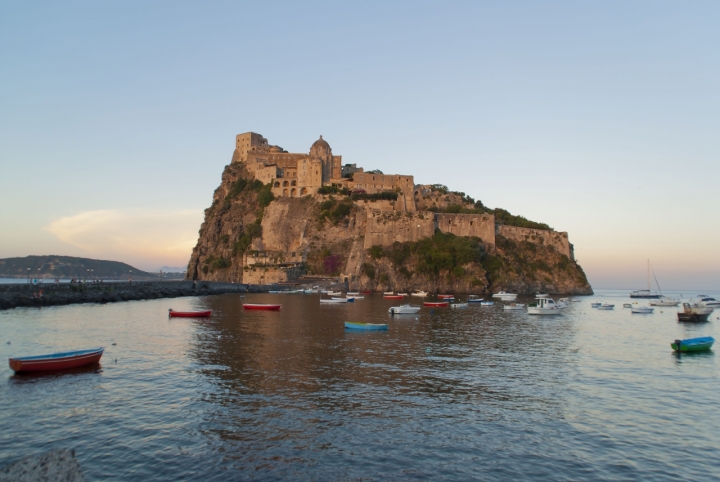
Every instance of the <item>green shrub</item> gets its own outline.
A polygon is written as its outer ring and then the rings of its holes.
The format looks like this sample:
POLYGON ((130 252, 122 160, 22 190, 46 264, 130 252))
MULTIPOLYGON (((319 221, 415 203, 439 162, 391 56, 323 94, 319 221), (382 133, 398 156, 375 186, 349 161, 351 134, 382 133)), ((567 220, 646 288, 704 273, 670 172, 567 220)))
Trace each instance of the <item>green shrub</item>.
POLYGON ((382 273, 379 278, 379 282, 382 284, 386 284, 389 282, 389 278, 387 274, 386 273, 382 273))
POLYGON ((381 258, 385 255, 382 246, 376 245, 372 245, 368 252, 371 257, 371 258, 376 259, 376 260, 381 258))
POLYGON ((275 198, 271 190, 272 188, 271 183, 264 186, 262 184, 259 180, 254 181, 260 183, 258 198, 258 202, 261 208, 268 206, 275 198))
POLYGON ((361 273, 365 274, 368 278, 373 279, 375 278, 375 274, 376 274, 374 266, 368 263, 364 263, 361 267, 361 273))
POLYGON ((248 181, 242 177, 238 179, 238 180, 234 182, 227 196, 226 195, 226 200, 232 199, 236 197, 244 190, 248 183, 248 181))

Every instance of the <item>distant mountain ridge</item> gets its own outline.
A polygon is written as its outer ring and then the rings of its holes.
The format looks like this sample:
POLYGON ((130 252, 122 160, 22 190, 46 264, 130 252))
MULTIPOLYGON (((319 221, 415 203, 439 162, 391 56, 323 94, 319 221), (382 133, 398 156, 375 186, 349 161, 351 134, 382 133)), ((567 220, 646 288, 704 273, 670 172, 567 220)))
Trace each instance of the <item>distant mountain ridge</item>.
POLYGON ((157 279, 158 275, 140 270, 130 265, 117 261, 103 260, 66 256, 47 255, 43 256, 31 256, 0 259, 0 277, 11 278, 74 278, 83 279, 87 278, 110 279, 157 279))

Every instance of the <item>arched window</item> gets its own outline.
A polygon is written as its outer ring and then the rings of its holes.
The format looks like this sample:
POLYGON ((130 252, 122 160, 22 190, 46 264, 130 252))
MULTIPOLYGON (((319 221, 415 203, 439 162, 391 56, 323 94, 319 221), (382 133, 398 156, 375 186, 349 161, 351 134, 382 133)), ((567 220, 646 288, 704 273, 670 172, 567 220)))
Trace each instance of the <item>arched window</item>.
POLYGON ((287 187, 289 185, 288 181, 283 181, 283 187, 287 187))
POLYGON ((297 189, 293 188, 292 187, 290 197, 296 197, 296 190, 297 189))
POLYGON ((292 180, 290 185, 292 186, 296 186, 296 181, 294 180, 292 180))
POLYGON ((274 186, 275 188, 280 187, 280 183, 276 181, 274 184, 274 186))
POLYGON ((283 191, 283 195, 284 197, 288 197, 288 189, 284 189, 283 191))
POLYGON ((305 188, 301 188, 300 193, 301 196, 303 196, 307 194, 307 189, 305 188))

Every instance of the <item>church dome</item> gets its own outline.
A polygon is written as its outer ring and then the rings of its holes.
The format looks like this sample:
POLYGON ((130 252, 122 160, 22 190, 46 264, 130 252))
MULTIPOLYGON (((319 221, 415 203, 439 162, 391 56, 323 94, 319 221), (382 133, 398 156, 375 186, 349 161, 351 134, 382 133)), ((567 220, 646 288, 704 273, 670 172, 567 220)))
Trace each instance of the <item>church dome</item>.
POLYGON ((320 136, 318 140, 313 143, 310 149, 310 157, 319 158, 325 160, 329 160, 332 156, 332 152, 330 147, 328 143, 320 136))

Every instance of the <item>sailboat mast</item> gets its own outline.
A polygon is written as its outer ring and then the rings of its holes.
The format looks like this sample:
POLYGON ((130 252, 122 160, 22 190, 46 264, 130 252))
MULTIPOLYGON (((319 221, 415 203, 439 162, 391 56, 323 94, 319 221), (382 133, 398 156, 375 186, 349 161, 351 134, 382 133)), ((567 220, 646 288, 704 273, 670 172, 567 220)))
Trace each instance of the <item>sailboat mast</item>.
POLYGON ((649 259, 647 259, 647 281, 648 291, 650 291, 650 268, 649 259))

